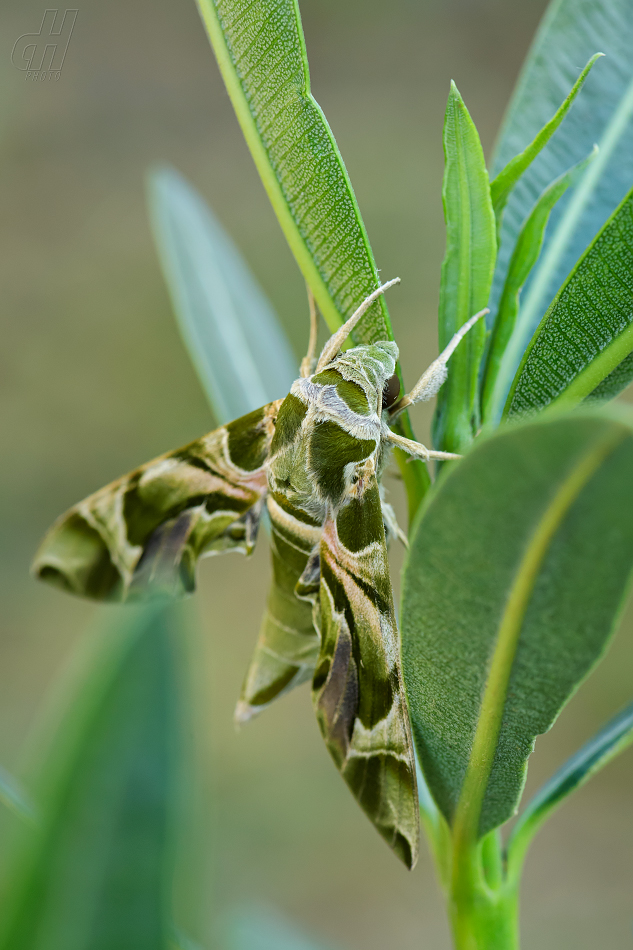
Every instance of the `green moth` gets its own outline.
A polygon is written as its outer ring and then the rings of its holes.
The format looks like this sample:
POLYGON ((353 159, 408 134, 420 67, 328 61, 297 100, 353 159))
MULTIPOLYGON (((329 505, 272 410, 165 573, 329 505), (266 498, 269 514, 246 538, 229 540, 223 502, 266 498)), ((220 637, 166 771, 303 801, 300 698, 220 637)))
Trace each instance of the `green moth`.
POLYGON ((264 504, 270 517, 273 579, 257 644, 237 706, 236 719, 243 722, 299 683, 311 679, 316 715, 327 746, 346 783, 375 826, 408 867, 414 866, 420 845, 415 760, 401 669, 399 642, 387 556, 387 539, 400 532, 393 511, 382 498, 381 478, 392 445, 422 460, 456 458, 448 453, 434 452, 391 431, 391 424, 408 405, 434 396, 447 376, 446 362, 461 339, 481 314, 468 321, 408 395, 398 399, 397 345, 387 341, 340 350, 351 330, 376 298, 397 280, 378 288, 331 338, 315 361, 316 311, 312 306, 311 346, 289 394, 139 468, 85 499, 62 516, 46 535, 34 562, 35 575, 69 591, 101 600, 130 600, 156 593, 172 595, 194 590, 197 558, 231 551, 252 552, 264 504))

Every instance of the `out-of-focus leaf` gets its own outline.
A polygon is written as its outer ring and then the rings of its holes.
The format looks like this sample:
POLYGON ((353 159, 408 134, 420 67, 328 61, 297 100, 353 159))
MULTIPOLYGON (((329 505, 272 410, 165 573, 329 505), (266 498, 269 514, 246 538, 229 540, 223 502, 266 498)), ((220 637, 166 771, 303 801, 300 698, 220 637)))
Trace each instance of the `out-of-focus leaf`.
POLYGON ((175 650, 172 640, 173 608, 162 604, 141 610, 130 608, 113 614, 117 621, 106 632, 84 682, 57 735, 44 770, 37 799, 41 812, 40 826, 26 838, 17 852, 3 906, 0 945, 3 950, 158 950, 169 947, 171 928, 172 841, 171 828, 178 787, 180 705, 175 650))
POLYGON ((197 943, 192 940, 185 934, 178 930, 172 937, 172 942, 170 945, 169 950, 203 950, 203 948, 197 943))
POLYGON ((231 914, 226 926, 226 936, 225 943, 228 950, 331 950, 325 944, 306 935, 277 911, 268 907, 253 905, 237 909, 231 914))
POLYGON ((503 364, 502 378, 508 391, 524 350, 553 296, 585 248, 624 197, 633 182, 630 157, 633 151, 633 21, 630 0, 554 0, 548 9, 530 51, 502 127, 493 162, 493 174, 497 174, 513 156, 522 151, 557 108, 577 78, 579 68, 597 49, 606 53, 587 80, 573 108, 550 142, 526 171, 511 194, 504 213, 492 303, 493 311, 499 299, 516 239, 527 213, 546 186, 567 168, 589 153, 596 142, 601 152, 574 191, 570 191, 553 212, 540 259, 524 290, 520 316, 503 364))
MULTIPOLYGON (((633 350, 633 189, 604 227, 578 263, 554 300, 526 351, 509 396, 505 411, 507 415, 535 412, 550 404, 573 407, 589 395, 596 397, 596 389, 633 350)), ((614 395, 617 382, 628 383, 627 370, 620 377, 612 376, 602 395, 614 395)))
POLYGON ((417 749, 431 791, 447 820, 473 841, 511 817, 519 800, 535 737, 549 729, 564 704, 603 653, 628 588, 633 560, 633 507, 629 501, 633 464, 633 415, 611 409, 542 417, 530 423, 505 427, 492 437, 481 439, 432 494, 413 532, 404 573, 402 611, 403 667, 417 749))
POLYGON ((22 818, 30 822, 37 822, 37 809, 30 796, 19 781, 10 773, 5 769, 0 766, 0 801, 8 808, 22 818))
POLYGON ((273 309, 230 238, 197 192, 172 168, 160 168, 151 173, 149 180, 149 201, 154 234, 180 330, 202 385, 218 422, 225 423, 286 395, 298 373, 298 366, 273 309))
MULTIPOLYGON (((319 106, 311 94, 306 50, 297 0, 262 0, 256 3, 245 3, 240 0, 196 0, 241 127, 284 234, 331 330, 335 330, 378 285, 380 281, 357 202, 335 139, 319 106)), ((393 338, 386 306, 382 296, 368 311, 352 334, 357 343, 393 338)))
POLYGON ((498 392, 496 384, 500 362, 513 330, 519 309, 519 297, 524 284, 540 253, 545 231, 551 211, 567 189, 595 156, 595 149, 590 156, 555 180, 543 193, 532 210, 519 234, 500 301, 492 332, 484 378, 482 402, 482 422, 498 421, 502 411, 503 393, 498 392))
MULTIPOLYGON (((454 333, 472 316, 487 305, 496 254, 495 221, 490 195, 490 188, 481 145, 476 128, 454 83, 452 83, 447 106, 444 129, 445 170, 442 193, 446 226, 446 251, 443 263, 440 288, 439 331, 440 350, 446 347, 454 333)), ((448 378, 439 393, 434 421, 434 443, 437 449, 459 453, 471 443, 477 422, 477 389, 479 368, 485 341, 485 327, 480 320, 470 331, 450 359, 448 378)))
POLYGON ((507 203, 508 197, 520 178, 549 141, 567 114, 590 71, 597 59, 605 54, 596 53, 589 61, 583 70, 566 98, 553 116, 539 131, 529 145, 519 154, 513 157, 503 169, 499 172, 491 183, 491 197, 499 230, 503 211, 507 203))
POLYGON ((545 821, 570 793, 585 784, 588 780, 633 743, 633 704, 630 704, 601 729, 597 734, 566 762, 536 794, 523 811, 513 829, 508 845, 508 856, 512 872, 516 873, 534 835, 545 821))

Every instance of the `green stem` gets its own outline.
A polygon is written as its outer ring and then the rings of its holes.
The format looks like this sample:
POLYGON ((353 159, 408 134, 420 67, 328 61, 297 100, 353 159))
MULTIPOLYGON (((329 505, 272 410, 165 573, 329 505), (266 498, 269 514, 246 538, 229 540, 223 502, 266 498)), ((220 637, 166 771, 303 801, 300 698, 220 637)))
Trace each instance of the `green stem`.
POLYGON ((519 950, 518 905, 518 880, 508 881, 504 875, 500 836, 495 830, 476 845, 467 844, 460 836, 453 836, 452 874, 450 896, 450 914, 455 950, 519 950))
POLYGON ((519 950, 518 899, 515 890, 501 892, 492 900, 474 892, 466 898, 459 901, 451 900, 451 921, 455 950, 519 950))

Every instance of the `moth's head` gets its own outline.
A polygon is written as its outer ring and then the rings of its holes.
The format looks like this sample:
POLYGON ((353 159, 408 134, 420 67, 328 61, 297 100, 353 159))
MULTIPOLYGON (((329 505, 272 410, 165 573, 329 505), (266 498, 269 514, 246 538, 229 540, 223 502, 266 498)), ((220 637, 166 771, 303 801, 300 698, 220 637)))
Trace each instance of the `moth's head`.
MULTIPOLYGON (((376 343, 359 345, 341 353, 329 363, 326 369, 338 372, 344 379, 357 384, 364 390, 370 409, 380 411, 382 407, 384 393, 395 388, 396 384, 392 382, 399 353, 396 342, 381 341, 376 343)), ((396 397, 400 385, 397 381, 396 397)))

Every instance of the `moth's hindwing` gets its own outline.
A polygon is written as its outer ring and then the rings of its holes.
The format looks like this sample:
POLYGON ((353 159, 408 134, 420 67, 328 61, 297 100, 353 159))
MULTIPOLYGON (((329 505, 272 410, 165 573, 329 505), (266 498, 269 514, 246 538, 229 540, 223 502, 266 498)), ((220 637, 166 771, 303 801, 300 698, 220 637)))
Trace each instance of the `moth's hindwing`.
POLYGON ((408 867, 414 867, 419 851, 419 808, 413 746, 404 690, 379 491, 375 475, 371 474, 337 516, 325 521, 320 551, 321 650, 312 684, 317 717, 329 751, 355 797, 385 839, 408 867))
POLYGON ((247 720, 283 693, 311 678, 318 658, 320 640, 315 627, 314 612, 319 590, 319 542, 322 528, 301 521, 288 503, 269 495, 267 503, 271 526, 271 547, 273 578, 257 644, 245 679, 236 712, 237 722, 247 720))
POLYGON ((254 545, 267 483, 265 471, 280 400, 222 427, 183 448, 157 458, 86 498, 60 518, 45 537, 32 566, 35 575, 74 593, 102 600, 125 600, 155 592, 173 594, 192 590, 195 585, 195 565, 199 556, 234 550, 249 554, 254 545))
POLYGON ((318 619, 313 615, 318 608, 319 584, 319 545, 322 531, 321 518, 307 510, 295 488, 305 481, 306 497, 311 495, 309 481, 305 480, 305 438, 306 406, 291 393, 280 406, 269 466, 269 490, 267 506, 270 519, 273 578, 256 648, 246 675, 236 713, 237 722, 248 719, 286 691, 312 677, 319 651, 318 619))

